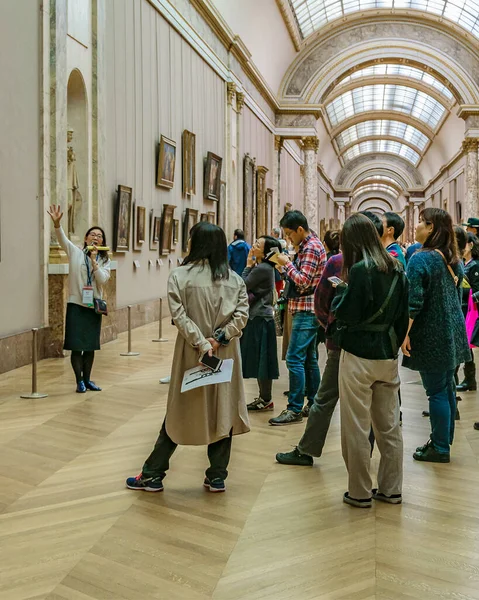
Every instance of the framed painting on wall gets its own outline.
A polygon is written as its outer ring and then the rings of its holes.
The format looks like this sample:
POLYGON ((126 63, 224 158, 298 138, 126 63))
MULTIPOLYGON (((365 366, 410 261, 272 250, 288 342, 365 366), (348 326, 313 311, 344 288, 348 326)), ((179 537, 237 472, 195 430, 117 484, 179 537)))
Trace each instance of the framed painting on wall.
POLYGON ((130 250, 130 237, 132 198, 132 188, 119 184, 117 192, 117 199, 115 212, 114 231, 114 252, 126 252, 130 250))
POLYGON ((172 241, 173 225, 173 221, 174 211, 177 206, 167 204, 163 206, 163 211, 161 221, 160 249, 160 255, 168 255, 170 252, 172 241))
POLYGON ((159 147, 158 173, 157 178, 157 185, 162 187, 173 188, 174 183, 176 156, 176 142, 162 135, 161 135, 159 147))
POLYGON ((212 224, 216 224, 216 213, 213 211, 208 211, 207 214, 207 222, 211 223, 212 224))
POLYGON ((255 200, 256 178, 256 168, 255 159, 251 158, 249 154, 246 154, 244 158, 244 169, 243 192, 243 227, 246 241, 251 244, 253 240, 255 219, 255 200))
POLYGON ((220 197, 221 174, 222 162, 222 158, 208 151, 207 155, 204 174, 204 198, 215 201, 219 201, 220 197))
POLYGON ((141 250, 141 245, 145 242, 146 238, 146 207, 135 204, 134 209, 134 250, 141 250))
POLYGON ((205 213, 201 213, 200 217, 200 221, 205 222, 209 221, 208 220, 208 215, 205 213))
POLYGON ((265 232, 269 235, 272 229, 274 221, 273 198, 273 190, 270 188, 266 188, 266 204, 265 208, 266 220, 266 228, 265 232))
POLYGON ((191 229, 198 221, 198 210, 192 209, 187 208, 185 212, 185 216, 183 224, 182 241, 182 248, 184 252, 187 252, 188 247, 189 233, 191 229))
POLYGON ((267 223, 266 200, 266 174, 269 170, 263 166, 258 166, 256 174, 256 237, 269 233, 266 231, 267 223))
POLYGON ((183 194, 185 196, 190 196, 196 194, 196 138, 195 134, 185 129, 182 136, 182 172, 183 194))
POLYGON ((149 243, 150 250, 158 250, 159 242, 161 227, 161 219, 155 215, 153 208, 150 212, 150 245, 149 243))
POLYGON ((173 219, 173 229, 172 238, 171 249, 174 250, 177 243, 178 243, 179 237, 179 220, 175 219, 173 219))

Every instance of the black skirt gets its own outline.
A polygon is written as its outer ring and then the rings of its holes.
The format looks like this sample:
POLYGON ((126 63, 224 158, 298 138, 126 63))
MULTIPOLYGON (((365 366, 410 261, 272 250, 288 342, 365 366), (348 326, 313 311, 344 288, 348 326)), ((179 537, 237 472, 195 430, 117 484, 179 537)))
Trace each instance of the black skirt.
POLYGON ((67 303, 64 349, 75 351, 94 351, 100 349, 100 339, 102 315, 96 313, 94 309, 71 303, 67 303))
POLYGON ((240 339, 241 347, 243 377, 264 380, 278 379, 279 375, 278 359, 277 354, 277 340, 275 326, 273 318, 256 317, 248 321, 240 339))

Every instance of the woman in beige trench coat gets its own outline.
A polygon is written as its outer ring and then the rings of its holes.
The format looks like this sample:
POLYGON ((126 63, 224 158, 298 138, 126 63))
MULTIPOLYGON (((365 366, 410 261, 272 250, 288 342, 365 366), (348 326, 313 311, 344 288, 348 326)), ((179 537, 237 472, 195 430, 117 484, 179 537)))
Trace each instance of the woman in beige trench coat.
POLYGON ((224 492, 231 447, 232 436, 249 432, 249 424, 243 385, 239 339, 248 319, 248 299, 244 281, 228 267, 226 238, 222 229, 207 222, 200 222, 191 229, 190 250, 182 265, 171 272, 168 283, 168 299, 171 316, 178 330, 174 353, 166 416, 153 451, 145 463, 140 476, 128 478, 126 484, 131 489, 155 492, 163 490, 163 479, 169 467, 169 459, 178 445, 207 445, 210 467, 206 470, 205 487, 214 492, 224 492), (200 358, 208 352, 222 359, 230 358, 234 360, 232 382, 205 386, 184 393, 180 392, 184 372, 198 364, 200 358))

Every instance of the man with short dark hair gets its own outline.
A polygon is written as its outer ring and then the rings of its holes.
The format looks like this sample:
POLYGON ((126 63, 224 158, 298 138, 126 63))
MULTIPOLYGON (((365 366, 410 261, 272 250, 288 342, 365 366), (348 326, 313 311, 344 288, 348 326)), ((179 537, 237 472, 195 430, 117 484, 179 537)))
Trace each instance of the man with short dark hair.
POLYGON ((314 294, 326 262, 326 253, 321 241, 310 231, 306 217, 300 211, 289 211, 282 217, 280 224, 285 234, 298 249, 294 262, 285 254, 279 254, 275 260, 284 267, 288 283, 288 290, 285 295, 288 299, 288 309, 292 316, 292 330, 286 358, 286 362, 289 372, 289 384, 288 407, 277 417, 269 420, 270 425, 284 425, 303 421, 302 411, 304 402, 304 390, 306 389, 308 405, 312 405, 320 382, 317 349, 317 338, 319 323, 314 312, 314 294))
POLYGON ((228 261, 231 269, 241 276, 246 266, 248 254, 250 249, 250 247, 244 239, 244 232, 241 228, 234 231, 234 240, 228 247, 228 261))
POLYGON ((400 262, 406 270, 406 262, 403 251, 397 241, 403 232, 405 225, 404 220, 397 214, 393 212, 387 212, 382 215, 383 229, 383 234, 381 237, 381 241, 383 246, 387 251, 390 254, 400 262))

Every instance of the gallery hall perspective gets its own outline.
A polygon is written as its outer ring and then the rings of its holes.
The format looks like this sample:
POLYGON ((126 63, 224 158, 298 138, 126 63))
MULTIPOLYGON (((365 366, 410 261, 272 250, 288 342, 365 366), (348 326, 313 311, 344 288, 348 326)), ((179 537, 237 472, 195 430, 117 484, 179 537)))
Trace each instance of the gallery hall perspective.
POLYGON ((0 0, 0 481, 0 600, 479 600, 479 398, 474 351, 479 344, 479 0, 0 0))

